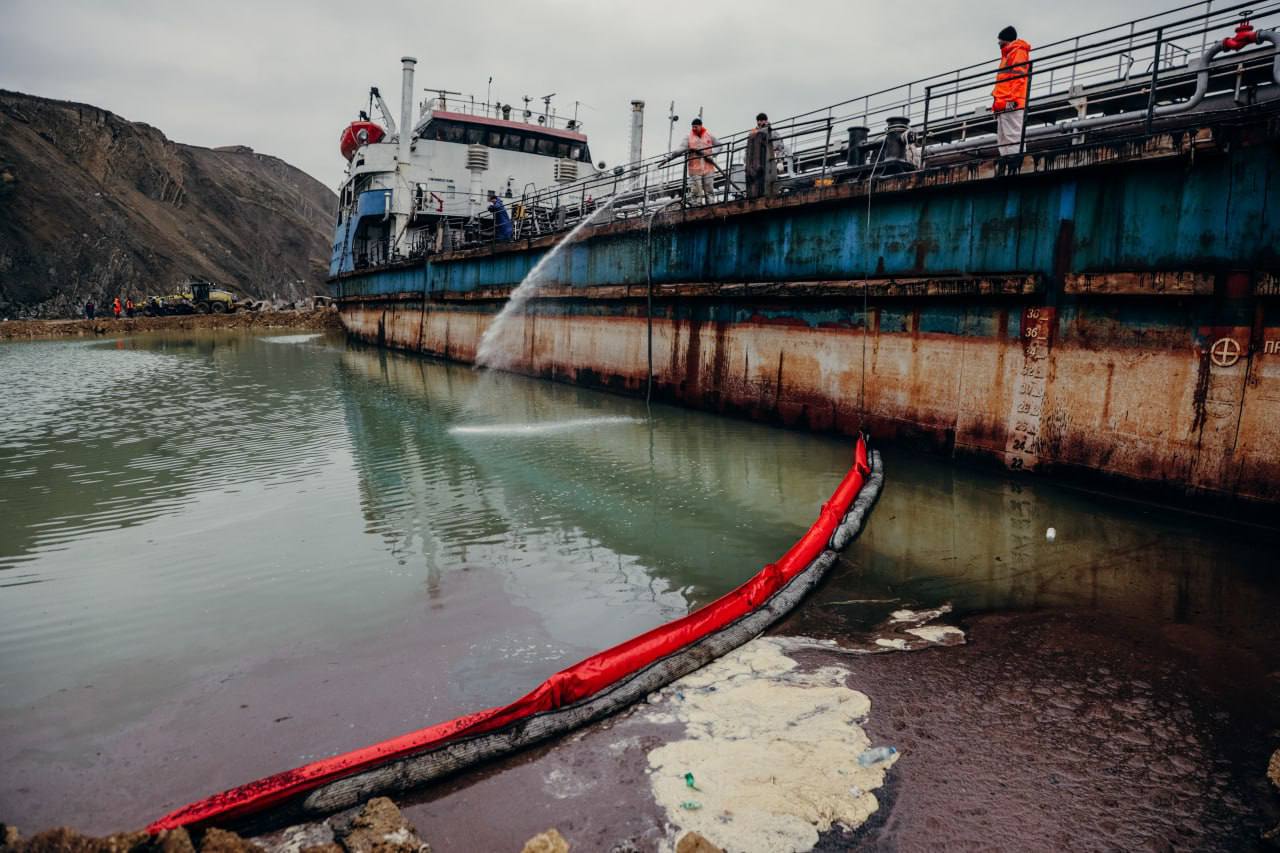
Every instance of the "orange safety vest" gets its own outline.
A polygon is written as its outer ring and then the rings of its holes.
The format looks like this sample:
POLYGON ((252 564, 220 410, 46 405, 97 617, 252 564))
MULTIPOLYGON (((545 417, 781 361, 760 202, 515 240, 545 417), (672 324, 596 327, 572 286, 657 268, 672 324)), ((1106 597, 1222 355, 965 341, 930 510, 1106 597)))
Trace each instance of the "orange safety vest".
POLYGON ((1025 108, 1028 79, 1028 65, 1030 46, 1025 40, 1017 39, 1001 47, 1001 64, 997 76, 997 81, 992 93, 994 101, 993 110, 997 112, 1003 111, 1008 103, 1012 103, 1015 109, 1025 108))
POLYGON ((688 171, 690 175, 705 175, 713 173, 715 169, 709 156, 704 157, 696 156, 695 152, 706 151, 716 145, 716 140, 712 134, 704 129, 703 135, 699 136, 691 130, 689 134, 688 143, 689 152, 688 159, 688 171))

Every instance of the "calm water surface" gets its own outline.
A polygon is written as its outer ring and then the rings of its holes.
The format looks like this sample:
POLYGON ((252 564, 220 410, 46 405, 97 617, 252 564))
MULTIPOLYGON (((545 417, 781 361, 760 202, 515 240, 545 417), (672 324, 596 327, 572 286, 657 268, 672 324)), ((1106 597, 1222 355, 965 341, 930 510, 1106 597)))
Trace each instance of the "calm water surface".
MULTIPOLYGON (((850 443, 661 407, 583 390, 351 346, 336 337, 223 335, 146 336, 111 342, 48 342, 0 345, 0 374, 11 379, 0 405, 0 779, 0 818, 34 829, 61 822, 96 832, 134 826, 192 798, 468 711, 511 700, 567 664, 707 602, 782 553, 809 524, 848 466, 850 443)), ((848 616, 869 598, 952 603, 967 612, 1013 607, 1090 607, 1197 625, 1246 645, 1275 641, 1274 535, 1152 510, 893 454, 889 458, 889 485, 868 532, 820 600, 848 616)))

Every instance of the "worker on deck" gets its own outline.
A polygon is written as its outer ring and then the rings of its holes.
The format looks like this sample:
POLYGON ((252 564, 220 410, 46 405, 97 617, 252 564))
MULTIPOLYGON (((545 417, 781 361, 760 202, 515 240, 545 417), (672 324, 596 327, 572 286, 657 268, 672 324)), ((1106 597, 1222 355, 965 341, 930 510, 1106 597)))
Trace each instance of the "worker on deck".
POLYGON ((122 306, 119 297, 117 296, 113 298, 112 309, 115 319, 119 319, 122 311, 122 306))
POLYGON ((126 316, 130 318, 134 317, 135 311, 135 305, 131 297, 127 295, 125 303, 125 310, 126 316))
POLYGON ((85 301, 84 310, 84 315, 85 319, 92 320, 95 316, 95 305, 91 298, 85 301))
POLYGON ((998 149, 1001 156, 1008 156, 1020 153, 1022 140, 1029 75, 1029 44, 1017 37, 1016 28, 1008 26, 999 32, 998 37, 1001 53, 1001 61, 996 84, 993 90, 993 110, 997 118, 997 135, 998 149))
POLYGON ((749 132, 746 148, 744 169, 746 180, 746 193, 748 198, 756 198, 773 195, 778 173, 778 166, 773 132, 766 114, 762 112, 756 116, 756 127, 749 132))
POLYGON ((681 150, 686 155, 688 180, 693 202, 699 204, 707 204, 714 191, 714 175, 717 170, 715 162, 710 153, 717 144, 716 138, 704 128, 702 118, 696 117, 692 120, 690 132, 681 150))
POLYGON ((503 203, 494 190, 489 190, 488 195, 489 205, 488 210, 494 216, 495 239, 504 241, 511 240, 513 235, 513 227, 511 218, 503 203))

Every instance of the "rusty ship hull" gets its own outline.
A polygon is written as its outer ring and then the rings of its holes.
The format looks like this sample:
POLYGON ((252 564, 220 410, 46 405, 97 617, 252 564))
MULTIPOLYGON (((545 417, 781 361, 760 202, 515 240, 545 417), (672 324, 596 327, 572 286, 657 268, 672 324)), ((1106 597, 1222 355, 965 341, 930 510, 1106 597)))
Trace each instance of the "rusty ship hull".
MULTIPOLYGON (((1280 498, 1280 118, 1271 112, 1053 152, 965 163, 758 199, 666 211, 654 221, 618 220, 590 229, 554 260, 511 345, 517 372, 805 429, 853 434, 861 430, 949 455, 993 461, 1013 469, 1086 481, 1101 480, 1160 497, 1270 509, 1280 498)), ((467 363, 502 303, 558 238, 550 236, 465 250, 338 276, 332 283, 343 323, 353 338, 467 363)))

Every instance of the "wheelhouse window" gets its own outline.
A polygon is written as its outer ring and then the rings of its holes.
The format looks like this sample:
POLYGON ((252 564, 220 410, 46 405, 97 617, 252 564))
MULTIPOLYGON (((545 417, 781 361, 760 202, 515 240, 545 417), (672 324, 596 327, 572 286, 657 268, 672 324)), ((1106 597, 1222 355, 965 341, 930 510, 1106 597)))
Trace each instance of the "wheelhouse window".
POLYGON ((481 144, 493 148, 552 157, 566 158, 584 162, 591 162, 589 149, 584 144, 560 139, 536 130, 498 129, 447 119, 432 119, 424 128, 420 135, 423 139, 462 144, 481 144))

